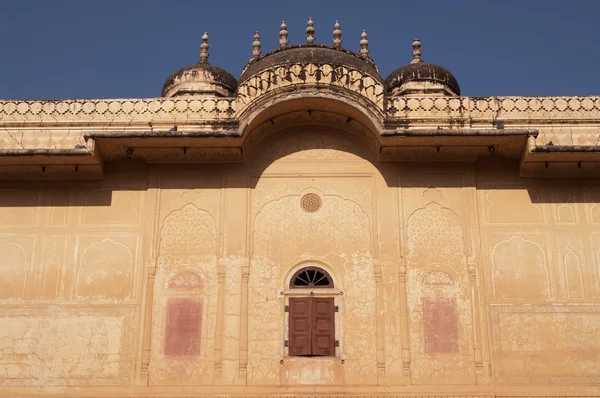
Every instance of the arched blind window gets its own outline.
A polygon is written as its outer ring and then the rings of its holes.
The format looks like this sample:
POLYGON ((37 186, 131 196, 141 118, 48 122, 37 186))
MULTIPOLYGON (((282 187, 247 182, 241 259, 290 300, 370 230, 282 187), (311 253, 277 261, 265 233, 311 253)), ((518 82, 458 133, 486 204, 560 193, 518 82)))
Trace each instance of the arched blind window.
POLYGON ((296 272, 292 277, 290 283, 290 288, 333 288, 334 286, 331 276, 323 269, 316 267, 305 267, 296 272))

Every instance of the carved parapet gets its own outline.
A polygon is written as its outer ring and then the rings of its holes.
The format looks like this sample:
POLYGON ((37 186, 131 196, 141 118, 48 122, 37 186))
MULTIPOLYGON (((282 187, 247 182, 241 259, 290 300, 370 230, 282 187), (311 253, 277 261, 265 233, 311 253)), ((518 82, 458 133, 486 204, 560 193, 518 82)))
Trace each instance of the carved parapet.
POLYGON ((295 91, 300 90, 304 87, 308 89, 321 88, 342 89, 351 97, 359 95, 379 109, 383 110, 384 89, 383 85, 377 77, 350 67, 325 64, 309 64, 280 65, 264 70, 241 83, 238 89, 238 100, 239 113, 242 113, 255 103, 259 102, 260 98, 272 92, 288 89, 295 91))
POLYGON ((326 45, 307 44, 293 46, 273 51, 250 61, 242 71, 237 92, 237 115, 241 123, 251 119, 256 110, 295 98, 327 98, 347 103, 365 113, 369 113, 379 120, 383 120, 385 90, 384 83, 374 62, 369 57, 364 57, 347 50, 326 45))
POLYGON ((392 97, 387 99, 385 110, 388 124, 401 124, 410 121, 415 121, 431 119, 456 120, 467 120, 469 116, 469 104, 470 98, 466 97, 392 97))
POLYGON ((180 97, 175 99, 165 98, 139 99, 64 100, 31 101, 27 100, 8 100, 0 101, 0 126, 10 127, 17 126, 92 126, 96 125, 121 126, 142 125, 146 127, 150 124, 161 123, 204 123, 212 121, 232 119, 236 111, 235 98, 212 98, 180 97))
POLYGON ((539 121, 543 122, 549 120, 553 121, 568 120, 600 120, 600 97, 588 97, 472 97, 469 102, 470 110, 470 117, 475 120, 518 120, 539 121))
POLYGON ((385 111, 389 124, 437 120, 443 124, 454 124, 467 123, 471 124, 484 123, 490 123, 495 127, 500 122, 521 122, 545 124, 558 123, 582 123, 597 122, 600 118, 600 97, 596 96, 568 97, 427 97, 408 96, 388 98, 385 111))

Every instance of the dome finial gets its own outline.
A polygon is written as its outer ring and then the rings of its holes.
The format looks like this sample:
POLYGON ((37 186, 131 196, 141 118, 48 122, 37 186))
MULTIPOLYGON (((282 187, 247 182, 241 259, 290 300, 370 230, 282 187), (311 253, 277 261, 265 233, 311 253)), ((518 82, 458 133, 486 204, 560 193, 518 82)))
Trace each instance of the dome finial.
POLYGON ((342 30, 341 32, 339 21, 338 23, 337 19, 334 25, 333 36, 333 44, 336 49, 340 49, 341 48, 342 40, 342 30))
POLYGON ((203 36, 202 37, 202 42, 200 46, 200 63, 208 63, 209 51, 208 37, 207 32, 204 32, 203 36))
POLYGON ((412 64, 424 62, 423 61, 421 57, 422 53, 421 48, 421 43, 419 39, 415 37, 412 44, 413 50, 412 52, 413 58, 410 63, 412 64))
POLYGON ((367 34, 365 30, 363 30, 361 34, 361 39, 359 43, 360 45, 360 55, 364 58, 368 58, 369 50, 368 46, 369 42, 367 38, 367 34))
POLYGON ((306 42, 311 45, 314 44, 315 38, 314 31, 315 33, 314 23, 312 17, 310 17, 307 23, 306 34, 306 42))
POLYGON ((280 27, 279 38, 279 45, 281 49, 286 48, 288 45, 288 33, 287 26, 284 20, 282 23, 280 27))
POLYGON ((256 31, 254 35, 254 40, 252 44, 253 45, 252 54, 252 55, 254 59, 258 59, 260 57, 261 53, 261 47, 260 36, 258 31, 256 31))

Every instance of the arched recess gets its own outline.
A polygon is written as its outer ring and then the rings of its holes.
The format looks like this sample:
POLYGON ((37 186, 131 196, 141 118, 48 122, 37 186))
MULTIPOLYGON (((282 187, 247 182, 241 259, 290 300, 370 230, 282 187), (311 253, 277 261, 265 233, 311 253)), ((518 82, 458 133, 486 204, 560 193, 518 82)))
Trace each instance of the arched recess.
POLYGON ((240 126, 243 142, 242 147, 245 154, 251 153, 258 143, 265 137, 277 132, 289 131, 291 127, 308 126, 313 127, 318 126, 333 129, 360 143, 372 154, 371 162, 377 157, 381 144, 381 138, 379 133, 382 129, 381 118, 377 115, 375 110, 362 106, 343 97, 327 98, 317 96, 305 97, 292 94, 283 98, 278 97, 270 103, 256 109, 241 120, 240 126))
MULTIPOLYGON (((355 326, 346 330, 337 322, 335 329, 341 346, 335 350, 344 359, 352 359, 339 374, 345 377, 356 377, 367 368, 375 372, 375 340, 365 340, 364 335, 375 335, 376 314, 374 267, 373 259, 372 182, 371 177, 302 177, 290 178, 286 175, 263 175, 252 193, 251 208, 252 216, 250 270, 248 285, 249 299, 248 379, 250 384, 274 383, 279 376, 261 371, 269 361, 284 360, 283 371, 299 358, 288 356, 284 342, 288 336, 286 314, 283 309, 290 297, 329 297, 336 294, 341 298, 340 286, 345 286, 343 296, 345 312, 344 321, 355 326), (334 288, 316 289, 290 289, 289 281, 298 269, 307 266, 323 268, 332 278, 334 288), (308 194, 318 195, 322 201, 317 211, 311 212, 302 207, 302 198, 308 194)), ((342 306, 336 303, 341 310, 335 316, 340 319, 342 306)), ((320 379, 314 382, 326 382, 320 379)))
POLYGON ((314 90, 297 90, 293 92, 283 92, 277 91, 268 96, 264 96, 258 101, 243 111, 239 116, 239 131, 244 137, 261 124, 283 114, 296 111, 328 111, 333 114, 337 114, 351 119, 364 126, 379 138, 379 133, 383 128, 384 115, 380 109, 372 103, 361 98, 351 91, 345 90, 338 90, 330 92, 319 91, 314 90))
POLYGON ((156 278, 154 289, 150 363, 148 367, 150 384, 173 385, 191 384, 196 385, 213 383, 216 321, 217 315, 217 260, 219 227, 215 218, 209 211, 192 203, 188 203, 170 212, 163 219, 160 226, 156 278))
MULTIPOLYGON (((463 222, 458 213, 434 200, 412 212, 406 222, 407 274, 406 288, 409 319, 409 332, 411 363, 411 376, 414 381, 420 383, 439 383, 446 380, 452 380, 461 383, 470 383, 475 376, 473 338, 473 308, 468 273, 463 222)), ((439 192, 435 189, 428 188, 424 193, 424 197, 435 198, 439 192)))
MULTIPOLYGON (((300 161, 336 163, 344 163, 356 161, 364 161, 373 165, 369 171, 376 170, 375 174, 382 176, 388 188, 398 186, 398 163, 380 161, 382 147, 389 139, 380 135, 383 130, 383 119, 375 108, 352 101, 342 95, 324 97, 318 93, 310 92, 301 96, 296 93, 290 93, 273 99, 273 105, 254 108, 242 118, 239 131, 241 136, 244 161, 244 168, 251 171, 254 176, 260 176, 272 164, 282 159, 289 161, 288 155, 294 155, 297 162, 300 156, 310 155, 300 161)), ((250 188, 258 181, 254 179, 250 188)))
POLYGON ((310 290, 289 288, 290 269, 301 266, 320 266, 332 276, 334 288, 313 289, 314 297, 326 297, 344 286, 343 296, 339 290, 339 310, 336 317, 352 327, 345 329, 337 322, 336 329, 340 346, 335 351, 347 362, 333 373, 335 380, 327 378, 328 370, 310 380, 315 383, 336 383, 361 377, 377 377, 377 340, 363 338, 376 335, 377 315, 377 298, 374 259, 377 255, 376 187, 398 184, 397 173, 392 176, 389 183, 383 175, 378 159, 380 126, 375 112, 357 103, 305 93, 303 98, 293 93, 288 93, 267 106, 250 110, 245 116, 243 135, 244 170, 251 178, 249 211, 248 250, 250 260, 247 284, 248 312, 247 350, 241 350, 241 370, 246 371, 249 386, 282 383, 280 375, 297 372, 292 363, 300 359, 288 357, 284 344, 288 326, 284 309, 290 296, 310 297, 310 290), (302 207, 302 199, 307 195, 317 195, 322 202, 312 210, 302 207), (272 361, 284 361, 278 372, 266 372, 272 361))

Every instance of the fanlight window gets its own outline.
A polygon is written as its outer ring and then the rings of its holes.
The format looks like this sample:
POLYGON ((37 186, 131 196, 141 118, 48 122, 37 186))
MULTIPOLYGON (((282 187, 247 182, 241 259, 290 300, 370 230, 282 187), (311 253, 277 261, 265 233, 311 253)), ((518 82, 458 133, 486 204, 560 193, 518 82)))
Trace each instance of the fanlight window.
POLYGON ((333 288, 334 286, 331 276, 325 270, 315 267, 307 267, 301 269, 294 274, 290 282, 290 288, 333 288))

